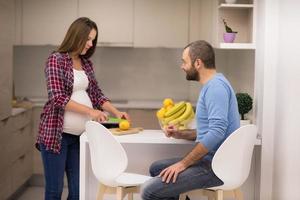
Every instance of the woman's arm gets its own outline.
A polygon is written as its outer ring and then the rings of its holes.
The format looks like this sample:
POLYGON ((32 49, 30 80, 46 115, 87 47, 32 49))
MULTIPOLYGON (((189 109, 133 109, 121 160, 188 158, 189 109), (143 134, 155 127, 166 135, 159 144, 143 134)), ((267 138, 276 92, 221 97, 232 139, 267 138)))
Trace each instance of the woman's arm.
POLYGON ((111 113, 118 118, 121 118, 126 119, 130 121, 130 117, 129 116, 126 112, 122 112, 115 108, 110 102, 111 101, 107 101, 102 104, 102 108, 106 111, 111 113))
POLYGON ((62 76, 64 73, 63 68, 60 63, 58 55, 54 54, 51 54, 48 59, 46 64, 45 71, 45 75, 46 79, 47 87, 48 98, 54 108, 64 109, 65 106, 70 99, 70 97, 65 89, 64 77, 62 76))
POLYGON ((103 112, 99 110, 94 109, 84 105, 76 102, 72 100, 69 100, 65 107, 65 110, 70 111, 71 111, 85 115, 89 116, 92 119, 99 122, 107 120, 107 115, 103 112))

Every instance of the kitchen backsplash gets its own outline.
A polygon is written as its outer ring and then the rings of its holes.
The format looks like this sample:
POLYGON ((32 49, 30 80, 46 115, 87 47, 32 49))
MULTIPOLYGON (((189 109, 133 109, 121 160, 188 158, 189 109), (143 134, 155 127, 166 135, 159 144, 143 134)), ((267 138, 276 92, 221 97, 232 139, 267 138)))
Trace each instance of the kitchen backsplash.
MULTIPOLYGON (((98 47, 92 58, 94 65, 97 80, 105 95, 114 100, 160 100, 164 98, 169 97, 179 100, 185 100, 196 101, 198 97, 200 87, 197 82, 189 82, 185 80, 185 73, 180 69, 182 49, 160 48, 141 48, 119 47, 98 47)), ((57 47, 53 46, 14 46, 14 75, 15 95, 18 97, 26 97, 45 98, 47 97, 44 73, 44 68, 46 60, 49 55, 57 47)), ((220 50, 216 49, 216 60, 218 71, 224 73, 231 81, 236 91, 246 91, 252 94, 253 90, 254 51, 246 50, 241 51, 235 50, 220 50), (250 73, 240 73, 246 70, 250 73)))

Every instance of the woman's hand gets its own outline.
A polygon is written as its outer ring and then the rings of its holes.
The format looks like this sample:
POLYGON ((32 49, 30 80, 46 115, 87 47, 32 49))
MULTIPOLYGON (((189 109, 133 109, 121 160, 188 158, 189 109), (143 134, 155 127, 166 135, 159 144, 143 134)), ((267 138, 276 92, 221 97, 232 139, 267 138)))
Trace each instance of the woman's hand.
POLYGON ((126 112, 122 112, 118 111, 115 115, 116 117, 121 119, 125 119, 129 121, 131 121, 130 117, 129 116, 126 112))
POLYGON ((89 113, 89 117, 90 116, 92 120, 99 122, 102 122, 107 120, 108 118, 107 114, 106 113, 99 110, 93 109, 91 109, 89 113))

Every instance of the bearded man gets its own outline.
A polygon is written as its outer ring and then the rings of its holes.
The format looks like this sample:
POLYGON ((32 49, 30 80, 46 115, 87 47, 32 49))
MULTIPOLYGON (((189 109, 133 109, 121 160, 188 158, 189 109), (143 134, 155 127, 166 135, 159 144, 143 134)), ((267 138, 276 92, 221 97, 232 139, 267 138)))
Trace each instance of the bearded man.
POLYGON ((167 137, 192 140, 196 143, 193 149, 184 157, 167 159, 154 162, 150 168, 150 174, 154 177, 142 185, 142 198, 145 200, 172 200, 179 199, 180 194, 191 190, 218 186, 224 183, 217 177, 212 170, 211 165, 212 158, 219 147, 230 134, 240 127, 240 121, 235 93, 228 80, 221 73, 217 73, 215 63, 215 56, 213 47, 206 41, 200 40, 191 43, 184 48, 182 55, 182 63, 181 68, 186 74, 187 81, 198 81, 202 86, 196 106, 196 119, 197 129, 179 130, 174 126, 167 126, 164 131, 167 137))

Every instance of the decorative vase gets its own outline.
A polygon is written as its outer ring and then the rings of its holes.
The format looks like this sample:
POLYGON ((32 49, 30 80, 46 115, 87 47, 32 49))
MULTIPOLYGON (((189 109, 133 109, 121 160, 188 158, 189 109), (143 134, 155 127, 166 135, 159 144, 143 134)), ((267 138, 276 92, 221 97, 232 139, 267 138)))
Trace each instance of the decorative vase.
POLYGON ((249 120, 240 120, 240 126, 242 126, 246 125, 251 124, 251 121, 249 120))
POLYGON ((235 39, 236 35, 236 33, 229 33, 225 32, 227 33, 223 33, 223 39, 225 43, 233 43, 235 39))
POLYGON ((236 3, 236 0, 225 0, 225 3, 229 4, 233 4, 236 3))

